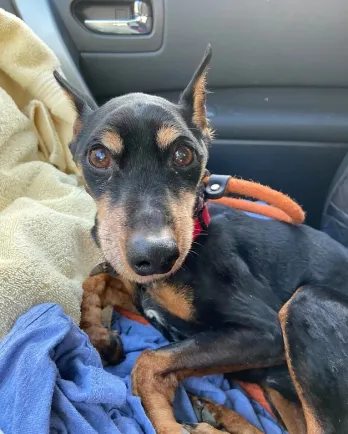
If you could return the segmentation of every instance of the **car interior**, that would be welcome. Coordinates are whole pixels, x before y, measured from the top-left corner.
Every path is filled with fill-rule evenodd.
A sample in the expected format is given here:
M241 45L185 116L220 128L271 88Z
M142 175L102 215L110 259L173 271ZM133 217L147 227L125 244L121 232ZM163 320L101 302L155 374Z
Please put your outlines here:
M348 433L346 339L348 333L346 283L348 232L348 0L0 0L0 104L3 115L0 124L0 355L0 432L49 432L206 433L294 434L326 432ZM205 107L214 133L207 166L211 176L202 170L183 172L194 162L205 161L205 155L185 144L191 132L196 144L211 142ZM180 107L141 96L125 99L130 106L97 108L112 98L134 92L158 95L176 103L186 87ZM219 220L226 208L205 203L213 200L252 215L254 219L230 209L231 216ZM179 182L185 172L196 193L186 196L188 183ZM138 170L124 162L129 156L140 162ZM124 189L130 198L123 200L122 179L133 185ZM259 221L254 218L269 218L292 224ZM120 113L127 113L124 130L120 125ZM146 123L151 125L149 138L144 140ZM179 243L186 233L187 253ZM160 190L169 202L163 210ZM205 100L205 74L209 63ZM158 223L163 213L164 231ZM88 170L94 182L86 182Z
M348 3L344 0L319 1L313 0L251 0L242 2L238 0L148 0L144 1L112 0L0 0L0 7L21 17L42 40L53 50L60 60L64 74L74 86L91 95L99 103L128 92L144 92L160 95L175 101L189 80L208 43L213 47L213 58L208 78L209 94L207 108L216 136L211 152L209 168L213 173L228 174L266 184L289 195L298 201L307 213L307 223L316 228L320 227L322 211L334 176L348 149L348 62L347 29Z

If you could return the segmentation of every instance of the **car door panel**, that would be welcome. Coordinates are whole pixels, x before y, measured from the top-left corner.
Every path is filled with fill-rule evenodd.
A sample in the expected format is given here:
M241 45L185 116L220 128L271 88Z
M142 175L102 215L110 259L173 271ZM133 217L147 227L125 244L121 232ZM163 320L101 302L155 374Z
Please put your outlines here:
M91 93L99 103L128 92L139 91L162 95L176 102L180 92L188 82L208 42L213 45L213 57L208 81L211 92L208 99L208 112L217 137L212 147L209 168L215 172L228 173L268 184L293 196L307 211L309 225L318 226L321 212L330 183L338 166L348 149L348 25L348 2L344 0L321 2L314 0L189 0L145 0L150 11L152 27L148 34L104 34L89 29L83 24L86 17L91 20L106 18L110 20L131 19L136 2L127 0L13 0L18 13L57 54L68 79L83 91Z
M79 46L83 68L88 75L88 81L94 94L98 96L111 96L132 91L143 91L150 92L181 89L196 66L207 43L211 43L213 48L213 59L209 80L210 87L291 86L348 86L348 52L346 23L348 16L348 3L343 0L333 0L329 2L319 2L315 0L284 0L280 1L254 0L243 1L237 0L164 0L164 26L163 43L161 49L155 52L122 53L117 47L121 44L115 38L114 48L89 49L86 43Z

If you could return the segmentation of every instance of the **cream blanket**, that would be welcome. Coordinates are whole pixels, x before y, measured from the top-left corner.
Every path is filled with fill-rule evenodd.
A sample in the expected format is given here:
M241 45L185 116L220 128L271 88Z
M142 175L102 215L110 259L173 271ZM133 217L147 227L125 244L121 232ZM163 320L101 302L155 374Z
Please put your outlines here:
M0 9L0 319L0 340L8 332L17 318L32 306L44 302L58 303L77 323L80 317L81 283L99 259L99 253L90 238L89 233L94 221L95 209L94 203L79 183L76 169L68 149L75 113L70 102L53 77L52 71L59 66L58 60L46 45L38 39L22 21Z

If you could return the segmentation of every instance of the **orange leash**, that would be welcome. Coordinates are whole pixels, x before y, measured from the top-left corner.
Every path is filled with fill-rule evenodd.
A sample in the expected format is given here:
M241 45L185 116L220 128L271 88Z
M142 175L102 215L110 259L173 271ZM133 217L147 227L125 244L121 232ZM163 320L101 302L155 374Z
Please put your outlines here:
M236 194L242 196L259 200L267 204L262 204L254 202L241 198L234 198L225 196L218 199L210 199L211 201L240 210L261 215L278 220L293 224L302 224L305 219L305 214L301 207L293 200L289 196L258 183L230 177L227 183L225 194ZM206 186L210 176L206 176L203 181Z

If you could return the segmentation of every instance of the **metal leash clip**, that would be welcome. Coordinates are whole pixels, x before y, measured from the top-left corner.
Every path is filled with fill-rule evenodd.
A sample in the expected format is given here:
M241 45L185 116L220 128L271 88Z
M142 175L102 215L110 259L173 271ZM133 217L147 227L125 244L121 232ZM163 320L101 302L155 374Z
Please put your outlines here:
M205 195L207 199L214 200L219 199L225 196L226 194L227 189L228 185L228 182L231 177L230 175L210 175L205 186Z

